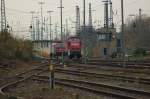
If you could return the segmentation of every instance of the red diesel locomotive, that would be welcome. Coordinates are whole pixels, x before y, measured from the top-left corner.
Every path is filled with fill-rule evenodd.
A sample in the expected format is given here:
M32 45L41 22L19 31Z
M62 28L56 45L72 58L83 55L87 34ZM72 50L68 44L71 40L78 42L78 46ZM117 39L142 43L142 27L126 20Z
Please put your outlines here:
M64 43L60 41L56 41L53 45L54 49L54 55L57 56L61 56L63 54L61 53L65 53L66 47L65 49Z
M64 57L68 57L70 59L77 58L75 59L80 59L82 57L81 52L81 47L82 43L81 45L81 39L79 37L73 36L74 37L69 37L64 43L61 41L56 41L53 43L53 47L54 51L53 50L53 55L58 58L59 56L60 58L63 54Z
M74 37L76 36L72 37L69 37L67 40L66 45L67 49L66 47L67 54L70 59L75 58L81 58L82 54L81 56L81 47L82 43L81 45L81 39L78 37Z

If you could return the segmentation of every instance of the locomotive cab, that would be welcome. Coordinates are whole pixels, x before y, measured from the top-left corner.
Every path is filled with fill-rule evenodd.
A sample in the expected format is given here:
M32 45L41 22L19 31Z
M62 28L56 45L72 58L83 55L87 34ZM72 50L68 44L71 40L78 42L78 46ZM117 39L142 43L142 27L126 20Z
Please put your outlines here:
M81 41L79 37L70 37L69 39L68 37L67 44L67 52L68 56L70 59L75 58L79 59L80 57L81 59Z

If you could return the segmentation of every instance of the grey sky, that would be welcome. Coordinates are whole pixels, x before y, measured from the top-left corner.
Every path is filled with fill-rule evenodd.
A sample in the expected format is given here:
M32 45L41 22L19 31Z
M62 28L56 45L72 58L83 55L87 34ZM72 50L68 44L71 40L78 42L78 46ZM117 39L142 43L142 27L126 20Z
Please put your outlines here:
M30 25L31 18L31 14L27 12L29 12L33 10L37 12L40 11L40 7L38 3L40 0L6 0L6 8L7 18L9 22L10 25L17 31L24 31L28 30L28 26ZM150 0L124 0L125 8L125 20L129 14L138 14L138 9L141 8L144 14L150 15L150 8L149 3L150 5ZM65 19L72 19L74 22L75 16L75 6L78 5L81 7L81 13L83 9L82 6L82 0L63 0L63 4L64 8L63 11L64 21L65 23ZM103 18L104 14L103 7L103 0L86 0L87 6L86 4L87 10L85 11L88 12L88 9L88 3L91 2L93 10L97 10L93 12L93 21L101 20L101 26L103 23ZM53 23L59 22L59 8L58 10L60 0L42 0L43 1L45 2L44 7L44 15L47 17L48 14L46 13L48 10L52 10L56 12L53 13ZM114 16L115 20L115 25L116 23L118 27L120 23L120 1L122 0L112 0L113 2L113 7L115 14ZM81 19L82 17L82 12L81 14ZM88 23L88 17L87 17L87 21ZM70 20L69 22L71 24L72 24ZM73 27L73 25L69 26L72 27ZM86 16L89 14L87 13L86 12L87 15Z

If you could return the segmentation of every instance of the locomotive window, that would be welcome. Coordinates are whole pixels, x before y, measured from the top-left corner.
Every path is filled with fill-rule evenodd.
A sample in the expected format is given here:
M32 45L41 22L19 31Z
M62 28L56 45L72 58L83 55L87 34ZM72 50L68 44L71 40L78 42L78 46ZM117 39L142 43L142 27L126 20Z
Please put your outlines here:
M59 43L55 45L55 47L64 48L64 44Z
M74 41L75 42L79 42L81 40L77 38L71 38L67 41L71 42Z

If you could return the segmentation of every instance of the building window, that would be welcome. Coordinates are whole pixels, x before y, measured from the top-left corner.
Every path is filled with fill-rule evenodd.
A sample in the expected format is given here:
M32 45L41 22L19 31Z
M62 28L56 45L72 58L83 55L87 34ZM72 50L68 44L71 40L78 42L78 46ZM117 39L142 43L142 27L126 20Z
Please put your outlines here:
M107 54L107 48L104 48L103 50L105 57Z
M111 41L112 37L112 33L101 33L99 34L98 35L98 40L101 41Z
M98 36L98 40L105 40L106 39L106 35L105 34L101 34L99 35Z
M48 42L46 42L46 46L48 49Z
M117 39L117 48L121 48L121 40L119 39Z

